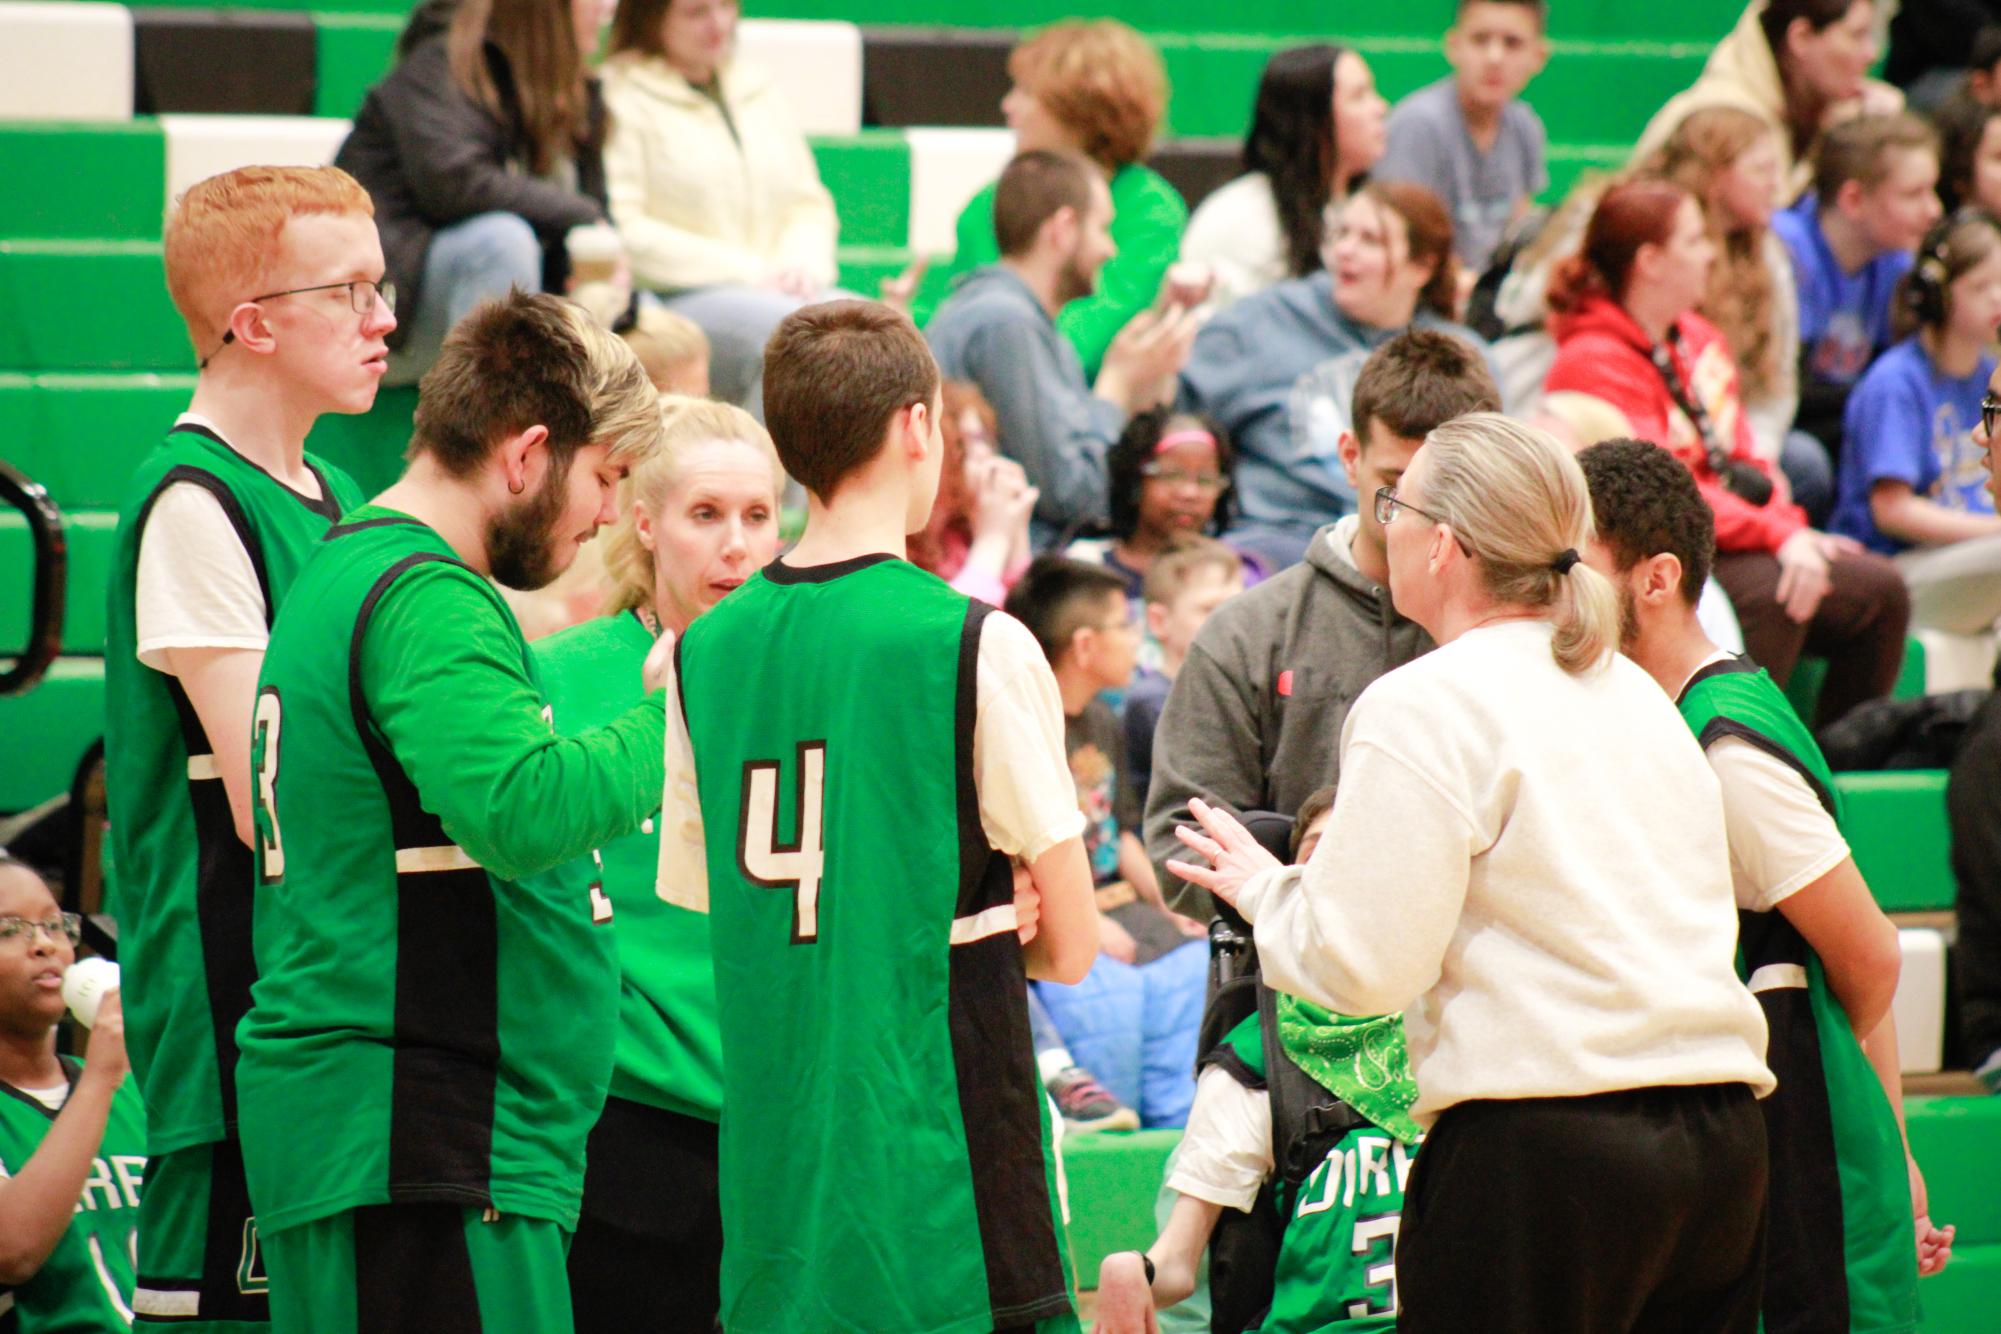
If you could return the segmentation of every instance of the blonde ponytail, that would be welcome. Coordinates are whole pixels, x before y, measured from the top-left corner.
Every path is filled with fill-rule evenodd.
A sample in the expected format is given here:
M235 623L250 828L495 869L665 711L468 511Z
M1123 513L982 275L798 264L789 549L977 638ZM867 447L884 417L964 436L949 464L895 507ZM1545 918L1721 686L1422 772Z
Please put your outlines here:
M1487 592L1498 602L1550 611L1555 630L1551 653L1566 672L1579 675L1601 664L1618 643L1619 609L1611 584L1577 557L1593 535L1588 488L1576 460L1547 432L1495 413L1473 413L1453 419L1431 431L1424 445L1426 506L1451 527L1479 561Z

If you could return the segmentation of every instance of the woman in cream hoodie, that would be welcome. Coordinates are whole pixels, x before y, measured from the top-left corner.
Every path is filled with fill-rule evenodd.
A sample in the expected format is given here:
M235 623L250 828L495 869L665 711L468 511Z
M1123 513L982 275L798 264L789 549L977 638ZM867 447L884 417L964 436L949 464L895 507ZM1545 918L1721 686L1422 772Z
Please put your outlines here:
M601 75L612 125L604 154L612 214L630 258L634 283L702 327L710 341L715 395L761 414L762 350L773 328L791 310L832 295L838 218L783 92L766 73L735 58L734 47L739 8L735 0L623 0L614 23L611 54Z

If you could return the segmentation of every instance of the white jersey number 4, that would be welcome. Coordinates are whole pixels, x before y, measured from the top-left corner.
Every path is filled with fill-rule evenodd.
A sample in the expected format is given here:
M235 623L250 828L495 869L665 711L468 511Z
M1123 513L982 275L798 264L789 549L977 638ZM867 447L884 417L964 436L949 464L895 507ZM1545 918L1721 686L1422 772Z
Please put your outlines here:
M747 881L760 886L795 890L792 938L794 944L814 943L818 935L817 910L824 865L822 833L826 758L825 742L812 741L799 743L795 770L797 837L790 842L780 841L778 827L778 794L782 764L778 761L747 761L744 766L738 847L739 870Z

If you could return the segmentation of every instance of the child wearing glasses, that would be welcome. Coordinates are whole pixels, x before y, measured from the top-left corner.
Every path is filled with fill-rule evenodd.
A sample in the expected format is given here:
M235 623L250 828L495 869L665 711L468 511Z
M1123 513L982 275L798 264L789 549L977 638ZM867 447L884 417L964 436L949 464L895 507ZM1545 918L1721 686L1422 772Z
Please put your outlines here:
M0 1327L26 1334L56 1330L124 1334L131 1324L140 1197L145 1167L145 1119L139 1092L124 1079L128 1070L119 992L103 995L89 1038L87 1063L56 1053L56 1028L63 1015L62 976L75 959L78 918L60 911L54 894L35 870L0 851Z
M1943 220L1928 234L1918 260L1898 290L1897 327L1905 336L1866 372L1846 406L1839 499L1829 527L1893 558L1911 591L1913 624L1950 633L1979 634L1993 627L2001 609L2001 526L1973 430L1991 410L1987 389L1997 361L1991 350L2001 318L2001 231L1986 215L1968 212Z

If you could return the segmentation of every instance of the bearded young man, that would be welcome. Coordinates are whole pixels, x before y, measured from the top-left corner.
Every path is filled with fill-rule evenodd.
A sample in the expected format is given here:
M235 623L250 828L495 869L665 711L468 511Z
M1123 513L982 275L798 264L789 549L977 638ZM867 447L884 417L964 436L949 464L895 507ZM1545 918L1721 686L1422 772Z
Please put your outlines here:
M295 584L266 652L252 733L257 871L254 946L260 975L240 1035L240 1129L279 1331L563 1331L572 1327L564 1250L578 1213L585 1142L609 1083L619 983L606 899L587 853L639 826L661 803L665 732L661 690L598 730L559 738L521 630L490 581L531 589L554 579L613 512L625 458L660 429L656 397L633 354L567 302L518 293L475 309L453 332L422 386L408 468L399 483L334 526Z

